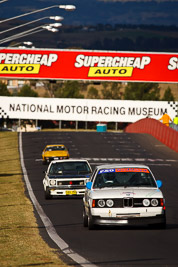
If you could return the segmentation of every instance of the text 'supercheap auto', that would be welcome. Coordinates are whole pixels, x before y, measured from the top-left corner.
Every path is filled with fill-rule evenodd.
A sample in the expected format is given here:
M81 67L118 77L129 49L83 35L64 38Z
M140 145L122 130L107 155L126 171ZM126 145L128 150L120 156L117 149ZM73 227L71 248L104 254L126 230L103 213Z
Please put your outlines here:
M97 225L115 226L132 225L142 225L155 226L161 228L166 228L166 223L165 200L160 189L163 183L159 180L156 180L152 172L148 166L142 165L125 165L117 164L115 165L105 165L97 166L93 172L90 180L86 185L86 189L83 201L83 223L86 228L92 229Z

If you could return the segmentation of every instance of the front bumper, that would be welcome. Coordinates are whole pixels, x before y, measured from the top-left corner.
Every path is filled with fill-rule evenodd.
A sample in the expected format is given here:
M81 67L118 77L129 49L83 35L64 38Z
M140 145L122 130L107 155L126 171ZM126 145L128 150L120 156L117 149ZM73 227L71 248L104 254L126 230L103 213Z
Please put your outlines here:
M85 189L85 187L84 186L80 186L80 187L61 188L51 187L47 189L50 191L50 195L53 196L71 196L84 195Z
M102 225L139 225L160 224L164 224L166 221L165 210L161 207L151 207L147 208L141 207L139 208L120 208L112 209L104 208L100 209L96 208L91 208L89 214L92 216L93 224Z
M156 215L158 216L150 217L138 217L140 218L134 217L126 217L121 219L113 218L103 218L95 216L92 217L93 223L93 224L98 225L114 226L123 225L127 226L128 225L132 226L136 225L140 226L145 225L165 224L166 220L165 215Z

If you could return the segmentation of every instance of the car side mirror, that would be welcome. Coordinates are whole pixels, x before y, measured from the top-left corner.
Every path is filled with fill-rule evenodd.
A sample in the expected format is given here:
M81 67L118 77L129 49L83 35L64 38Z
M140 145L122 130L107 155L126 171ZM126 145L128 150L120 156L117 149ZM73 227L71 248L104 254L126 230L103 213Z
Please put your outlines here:
M86 188L90 190L91 190L92 184L92 182L90 181L86 183Z
M159 188L163 187L162 186L162 181L160 180L155 181L157 182L158 189Z

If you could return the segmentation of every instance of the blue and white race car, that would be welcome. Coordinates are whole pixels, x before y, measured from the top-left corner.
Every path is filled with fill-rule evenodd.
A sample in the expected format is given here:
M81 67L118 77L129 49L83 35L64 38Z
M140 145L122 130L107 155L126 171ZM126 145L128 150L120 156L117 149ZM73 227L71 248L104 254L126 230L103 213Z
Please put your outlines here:
M93 172L90 180L86 185L86 189L83 201L83 223L86 228L92 229L97 225L110 225L114 226L123 225L156 225L162 228L166 228L165 200L160 189L162 182L155 179L153 174L149 167L144 165L126 165L117 164L113 165L105 165L97 166Z

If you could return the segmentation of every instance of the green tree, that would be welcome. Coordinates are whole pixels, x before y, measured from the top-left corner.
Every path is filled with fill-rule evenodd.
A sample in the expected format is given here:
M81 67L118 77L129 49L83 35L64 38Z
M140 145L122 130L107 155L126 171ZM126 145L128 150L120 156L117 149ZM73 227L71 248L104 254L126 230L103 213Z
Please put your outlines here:
M162 100L165 101L175 101L174 95L173 95L170 87L169 87L165 90Z
M125 89L124 95L124 99L127 100L160 100L160 91L159 84L155 83L128 83L128 84Z
M92 99L99 99L99 95L98 91L95 87L91 86L88 91L87 98Z
M7 85L5 83L1 82L0 83L0 96L11 96L11 94L7 88Z
M31 89L31 87L27 84L26 84L20 89L20 93L19 91L18 96L23 97L38 97L38 93Z
M80 85L78 81L68 81L64 83L62 87L61 85L54 93L54 96L60 98L84 98L84 96L80 93L80 89L81 89Z
M112 83L105 82L101 85L103 85L103 89L101 91L103 99L121 99L121 92L120 94L121 83L114 82Z

